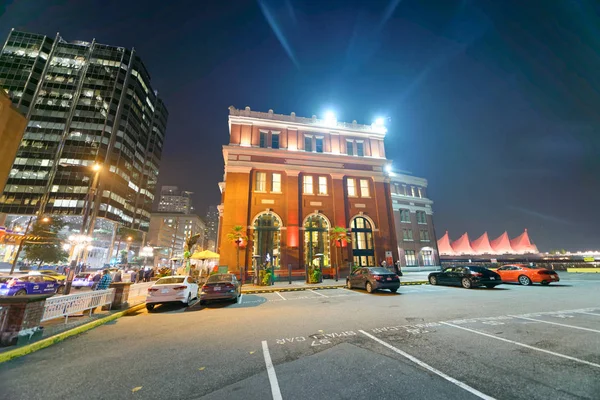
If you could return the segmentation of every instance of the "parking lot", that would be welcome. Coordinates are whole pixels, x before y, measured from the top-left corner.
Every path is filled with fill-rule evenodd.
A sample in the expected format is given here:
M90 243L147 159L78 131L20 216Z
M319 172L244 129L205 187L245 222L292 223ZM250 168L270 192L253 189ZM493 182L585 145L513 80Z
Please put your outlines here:
M566 274L558 285L538 286L503 285L491 290L433 286L403 286L397 294L381 292L371 295L359 290L336 289L258 294L244 294L238 304L224 302L187 308L176 305L159 306L151 313L144 311L20 359L0 365L0 379L12 383L7 387L9 398L36 398L37 389L26 377L35 375L45 390L45 398L121 398L133 396L145 399L177 398L194 399L295 399L318 398L337 399L390 398L441 399L597 399L600 390L600 277ZM57 373L86 383L86 392L64 385L43 372L57 359L69 360L57 366Z

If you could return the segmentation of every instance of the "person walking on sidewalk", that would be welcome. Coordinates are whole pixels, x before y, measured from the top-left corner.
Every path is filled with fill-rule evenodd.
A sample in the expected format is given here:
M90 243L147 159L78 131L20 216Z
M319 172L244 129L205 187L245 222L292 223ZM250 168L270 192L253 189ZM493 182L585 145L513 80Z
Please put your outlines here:
M96 290L104 290L108 289L111 282L112 282L112 278L111 277L108 269L104 269L106 270L103 270L102 276L96 288Z

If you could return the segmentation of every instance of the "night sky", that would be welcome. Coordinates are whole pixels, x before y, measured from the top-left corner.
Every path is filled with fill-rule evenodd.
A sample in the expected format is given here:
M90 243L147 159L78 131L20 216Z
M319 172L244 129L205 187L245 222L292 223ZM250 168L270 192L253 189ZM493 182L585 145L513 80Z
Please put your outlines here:
M190 0L101 1L16 0L0 1L0 35L3 42L11 27L52 36L58 31L67 41L96 39L100 43L136 48L170 112L159 182L195 192L194 201L198 213L203 215L207 206L221 202L217 183L223 176L222 144L228 143L228 105L302 116L323 115L326 109L335 110L338 120L370 124L376 116L389 116L386 150L395 167L429 179L429 195L434 201L434 220L439 238L448 229L454 240L467 230L473 240L486 230L494 237L507 230L512 238L526 228L541 251L560 247L572 250L600 249L600 1L517 0L420 0L311 1L305 0Z

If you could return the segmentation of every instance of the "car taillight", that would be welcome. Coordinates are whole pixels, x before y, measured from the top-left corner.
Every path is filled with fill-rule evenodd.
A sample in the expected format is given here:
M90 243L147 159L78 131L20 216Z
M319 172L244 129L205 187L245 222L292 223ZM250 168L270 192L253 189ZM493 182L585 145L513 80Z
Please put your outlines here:
M537 270L538 274L545 275L549 275L553 273L552 271L544 270L540 270L542 271L538 271Z
M202 291L206 291L208 288L209 287L205 285L204 284L201 288Z
M154 288L148 288L148 292L154 292L159 290L160 289Z
M483 274L478 272L471 272L471 275L474 276L479 277L483 276Z
M374 279L378 281L382 280L384 278L380 275L374 275Z
M177 291L178 290L184 290L188 287L184 286L176 286L178 287L173 287L172 289Z

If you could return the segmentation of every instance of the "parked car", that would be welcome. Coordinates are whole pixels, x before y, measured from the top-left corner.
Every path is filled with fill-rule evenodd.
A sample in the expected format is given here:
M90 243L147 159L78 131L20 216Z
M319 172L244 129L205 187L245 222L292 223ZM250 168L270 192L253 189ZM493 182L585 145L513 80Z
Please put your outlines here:
M80 273L76 275L73 279L72 283L72 287L76 289L80 289L84 287L92 287L94 283L93 278L95 274L96 273L87 272L85 273Z
M539 283L543 285L548 285L553 282L558 282L561 280L555 271L543 267L535 266L530 266L522 264L512 264L510 265L505 265L497 269L496 271L501 277L504 282L512 282L519 283L522 285L530 285L533 283Z
M198 298L198 285L196 279L189 276L170 276L158 279L148 290L148 294L146 300L146 307L149 311L154 309L155 305L171 302L181 302L184 304L189 306L192 300Z
M499 274L484 267L476 266L454 266L445 268L444 267L443 271L433 272L429 274L428 279L431 285L459 285L467 289L480 286L484 286L491 289L498 285L503 283Z
M66 276L54 270L50 270L44 269L42 270L38 270L29 272L30 275L39 274L41 274L52 277L59 281L64 281L66 280Z
M204 284L201 289L200 298L201 304L204 304L212 300L221 300L226 299L237 302L241 294L241 285L234 274L216 274L208 277L207 281Z
M346 280L346 285L348 289L357 288L365 289L369 293L382 289L387 289L394 293L397 291L400 286L400 280L399 276L385 268L381 267L365 267L356 269Z
M21 276L4 276L0 277L0 295L10 296L14 296L38 294L43 294L64 293L64 286L54 278L41 275L25 275Z

